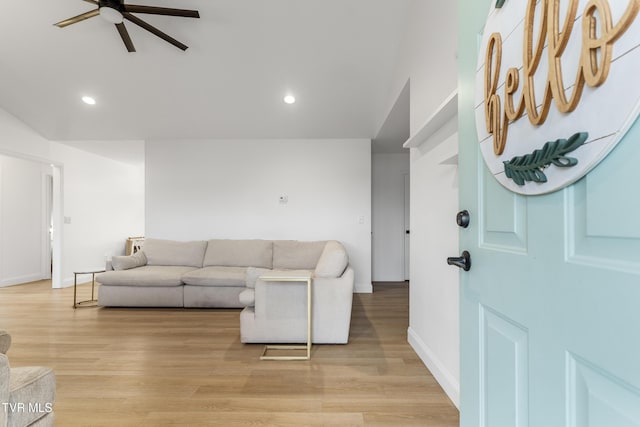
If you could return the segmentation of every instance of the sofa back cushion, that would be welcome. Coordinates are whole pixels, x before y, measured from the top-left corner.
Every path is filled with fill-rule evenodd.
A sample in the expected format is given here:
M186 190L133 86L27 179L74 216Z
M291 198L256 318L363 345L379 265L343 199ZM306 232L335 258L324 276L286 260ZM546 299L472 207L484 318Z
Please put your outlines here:
M144 244L143 251L147 259L147 265L181 266L202 267L205 251L207 245L207 241L192 241L186 242L160 239L146 238Z
M265 268L272 268L273 250L273 242L269 240L236 240L215 239L209 240L204 259L204 266L258 267Z
M273 269L299 269L314 270L323 251L327 241L308 241L281 240L273 242Z
M319 277L332 278L341 277L348 265L349 259L345 248L340 242L333 240L327 242L316 266L314 273L315 277Z

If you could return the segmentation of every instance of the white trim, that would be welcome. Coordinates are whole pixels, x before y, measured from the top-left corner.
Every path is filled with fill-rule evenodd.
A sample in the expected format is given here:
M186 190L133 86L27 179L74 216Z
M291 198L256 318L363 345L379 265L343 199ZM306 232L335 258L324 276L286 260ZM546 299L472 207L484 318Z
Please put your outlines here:
M63 166L52 163L53 189L52 199L53 207L53 242L52 253L53 261L52 288L60 288L64 287L62 278L63 236L63 195L64 175Z
M44 279L51 279L51 263L52 259L51 254L52 247L51 242L51 237L49 232L52 212L53 178L51 171L41 171L42 181L41 197L42 195L41 224L41 272Z
M455 406L459 409L460 393L460 386L459 381L449 372L441 361L436 357L434 353L410 326L407 331L408 342L440 385L444 391L451 400Z

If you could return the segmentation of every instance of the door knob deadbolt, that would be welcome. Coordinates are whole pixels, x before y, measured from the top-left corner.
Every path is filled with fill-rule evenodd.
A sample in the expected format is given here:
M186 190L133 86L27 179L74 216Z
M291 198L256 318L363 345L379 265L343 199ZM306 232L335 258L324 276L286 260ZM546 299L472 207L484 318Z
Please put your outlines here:
M457 225L463 228L467 228L469 226L470 220L470 215L468 211L467 210L463 210L459 212L458 212L456 216L456 221Z

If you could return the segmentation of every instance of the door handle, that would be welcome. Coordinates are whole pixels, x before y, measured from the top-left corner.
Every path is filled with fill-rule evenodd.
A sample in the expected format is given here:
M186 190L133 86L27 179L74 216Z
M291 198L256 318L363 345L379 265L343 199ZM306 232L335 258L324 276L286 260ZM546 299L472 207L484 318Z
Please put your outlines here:
M461 257L447 257L447 264L456 266L463 269L465 271L469 271L471 267L471 260L470 253L466 250L462 252Z

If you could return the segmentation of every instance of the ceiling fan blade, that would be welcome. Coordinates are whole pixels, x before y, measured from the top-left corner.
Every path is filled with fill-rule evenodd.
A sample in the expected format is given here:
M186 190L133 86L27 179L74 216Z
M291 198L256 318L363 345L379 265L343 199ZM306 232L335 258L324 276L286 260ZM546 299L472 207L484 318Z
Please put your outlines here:
M127 12L123 12L123 16L130 21L148 31L159 37L182 50L185 51L188 47L170 36L154 27L146 22Z
M128 32L124 24L125 23L119 23L115 25L129 53L130 52L134 52L136 51Z
M123 6L125 12L164 15L185 17L200 18L198 10L191 10L170 8L150 6L136 5L124 4ZM92 1L90 0L84 0L87 1Z
M99 6L99 2L95 0L83 0L86 2L91 3L95 5Z
M90 11L76 16L59 22L54 24L55 25L61 28L65 27L72 24L82 21L95 16L99 15L99 9L95 9L95 10Z

